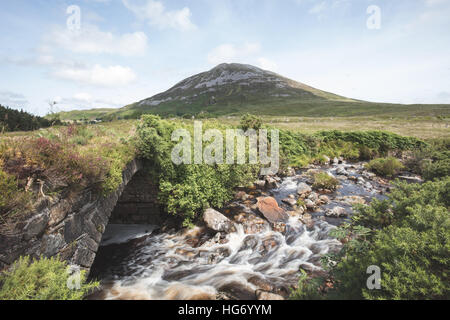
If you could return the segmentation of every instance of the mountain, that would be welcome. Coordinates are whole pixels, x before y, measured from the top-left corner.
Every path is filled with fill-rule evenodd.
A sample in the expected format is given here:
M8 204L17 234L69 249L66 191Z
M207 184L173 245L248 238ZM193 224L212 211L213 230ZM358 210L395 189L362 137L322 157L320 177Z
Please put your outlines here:
M240 113L252 106L258 105L263 106L281 106L289 104L302 102L311 104L329 101L350 102L355 102L355 100L319 90L302 83L284 77L275 73L249 65L239 64L221 64L209 71L198 74L183 80L167 91L128 106L120 110L119 114L131 116L149 112L167 115L171 114L181 116L187 114L198 114L202 112L208 112L216 115Z
M101 110L97 113L94 109L87 112L105 120L139 118L142 114L151 113L167 117L180 116L195 117L208 116L239 115L245 113L274 116L334 117L345 116L394 116L398 115L415 116L440 116L449 114L449 105L407 105L367 102L348 98L320 90L271 72L250 65L238 64L221 64L209 71L192 76L180 82L168 90L154 96L113 111ZM79 114L79 112L65 114L65 118ZM88 116L85 111L84 116Z

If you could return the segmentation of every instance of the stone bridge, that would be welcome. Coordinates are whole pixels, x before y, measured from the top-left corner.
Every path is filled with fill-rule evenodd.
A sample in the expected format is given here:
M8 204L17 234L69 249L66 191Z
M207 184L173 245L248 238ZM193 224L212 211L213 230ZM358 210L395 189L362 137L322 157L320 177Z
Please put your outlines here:
M88 188L80 192L65 195L51 201L44 201L38 206L30 219L18 225L13 231L0 233L0 270L6 268L21 256L28 255L34 257L44 256L49 257L58 255L71 264L77 265L89 271L93 263L102 238L103 233L108 223L137 224L161 224L164 218L164 214L157 200L158 186L149 177L143 169L143 163L139 160L135 160L128 164L123 173L123 181L119 188L107 196L102 196Z

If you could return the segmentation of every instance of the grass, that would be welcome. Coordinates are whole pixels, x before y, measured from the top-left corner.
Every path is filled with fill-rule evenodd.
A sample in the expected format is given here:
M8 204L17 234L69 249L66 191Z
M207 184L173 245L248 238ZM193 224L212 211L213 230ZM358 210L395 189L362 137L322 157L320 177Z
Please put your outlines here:
M136 153L134 145L131 140L134 135L136 121L111 122L106 125L75 125L55 127L29 132L8 133L0 137L0 172L3 181L1 185L2 193L0 197L0 223L21 217L31 208L29 204L41 197L56 194L68 189L78 189L93 185L99 193L107 194L117 188L122 181L122 172L125 166L134 158ZM43 195L38 186L39 180L44 182ZM28 198L30 201L21 201Z
M314 190L325 189L331 190L335 190L339 184L339 181L325 172L322 172L315 174L313 178L314 179L313 188Z
M61 121L78 120L80 121L85 120L94 120L102 117L108 113L116 111L114 110L116 109L109 108L106 108L102 109L80 110L69 111L65 112L59 112L58 114L60 118Z
M392 117L388 116L368 117L293 117L286 116L282 117L277 117L263 116L263 122L272 125L281 129L288 129L303 133L314 133L318 131L330 130L353 131L366 131L379 130L393 132L405 136L410 136L422 139L441 138L450 137L450 118L443 118L427 116L421 117ZM236 124L239 122L239 117L222 117L221 122Z
M375 159L366 164L366 168L381 176L388 177L392 177L397 174L398 174L400 170L404 169L404 166L398 159L391 157L387 158L381 158Z
M16 261L10 270L0 275L0 300L81 300L99 286L99 282L90 282L86 281L86 271L80 271L79 274L75 273L71 275L67 262L61 261L56 257L50 258L41 257L39 260L32 260L28 257L22 257Z
M22 132L6 133L0 136L0 164L3 183L1 187L3 196L0 200L1 207L1 215L10 214L14 215L20 212L21 208L12 209L13 204L24 204L37 198L39 194L24 191L29 177L40 179L49 182L60 176L64 177L59 184L71 187L81 187L94 183L105 193L115 189L121 182L121 173L126 164L134 158L136 152L130 140L134 137L137 120L121 120L94 125L53 127L32 132ZM335 118L277 117L263 116L263 123L278 128L308 134L323 130L361 131L374 130L386 130L405 136L412 136L424 139L437 138L450 138L449 119L432 117L367 117ZM348 157L353 150L345 145L339 146L330 146L331 150L319 150L317 152L320 161L320 155ZM218 126L238 125L241 118L228 116L215 119L205 119L205 126ZM63 188L56 183L46 183L44 190L46 194L58 193ZM297 159L299 168L313 160L300 150L300 155ZM176 118L174 124L191 125L193 121ZM59 152L51 153L53 147ZM333 151L339 150L339 154L334 155ZM42 151L46 148L47 154Z

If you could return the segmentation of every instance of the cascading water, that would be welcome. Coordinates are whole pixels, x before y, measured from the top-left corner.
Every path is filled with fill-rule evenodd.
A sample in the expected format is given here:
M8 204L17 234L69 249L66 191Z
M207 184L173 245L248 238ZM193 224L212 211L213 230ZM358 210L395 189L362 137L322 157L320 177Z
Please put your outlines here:
M320 213L338 203L334 199L315 213L313 225L305 225L296 217L291 217L286 224L286 230L282 233L272 230L269 224L264 224L257 233L247 234L242 224L235 223L236 231L226 235L209 233L203 228L197 227L188 231L154 234L151 226L138 226L139 239L128 241L127 233L121 235L121 244L112 244L114 240L106 238L97 258L104 261L95 263L92 271L93 275L102 279L103 290L91 298L96 299L212 299L230 297L236 299L256 299L257 289L287 296L291 287L297 283L300 267L310 273L321 273L320 259L324 254L340 250L341 243L327 235L335 223L326 221ZM270 192L281 203L282 199L295 191L299 182L305 180L304 175L284 179L280 187ZM371 196L366 186L360 185L348 179L341 179L342 188L335 195L355 195ZM130 232L135 233L131 226L121 226ZM120 226L111 226L115 234ZM326 169L335 173L336 167Z

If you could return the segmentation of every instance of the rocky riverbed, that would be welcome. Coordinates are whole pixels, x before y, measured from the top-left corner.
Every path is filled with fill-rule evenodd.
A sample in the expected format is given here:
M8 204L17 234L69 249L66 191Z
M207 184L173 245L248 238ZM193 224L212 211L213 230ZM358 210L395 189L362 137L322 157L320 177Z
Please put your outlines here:
M107 231L92 270L91 276L102 280L102 290L89 298L94 299L283 299L288 297L291 288L297 284L300 268L312 276L325 274L320 265L320 258L325 254L339 250L342 244L328 235L329 231L351 217L353 204L365 204L376 198L382 199L390 187L389 182L365 170L363 163L348 164L335 158L329 166L313 166L301 171L289 170L287 177L267 177L263 180L256 181L252 187L237 189L234 200L220 210L208 209L204 215L204 223L190 230L162 232L153 226L136 226L136 233L133 226L110 225L115 237L109 236ZM312 175L319 172L324 172L340 180L336 190L312 190Z

